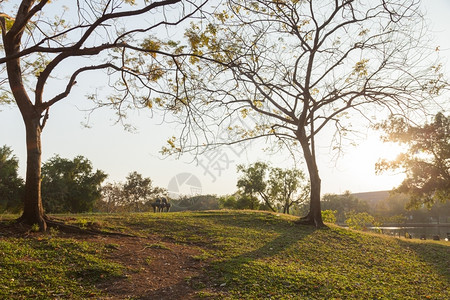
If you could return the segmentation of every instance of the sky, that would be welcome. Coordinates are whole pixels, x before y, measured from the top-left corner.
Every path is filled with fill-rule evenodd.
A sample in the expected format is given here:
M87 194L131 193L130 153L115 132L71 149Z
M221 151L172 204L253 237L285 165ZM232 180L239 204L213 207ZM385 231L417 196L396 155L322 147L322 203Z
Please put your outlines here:
M293 159L288 155L269 155L261 150L265 146L264 141L254 142L244 148L240 146L226 146L199 157L197 162L190 156L164 158L160 152L169 137L177 135L177 129L170 124L162 123L160 118L151 114L150 110L136 110L129 115L128 120L137 129L133 132L128 132L119 124L115 124L114 112L107 109L96 110L89 118L89 128L84 125L88 116L82 109L87 106L86 93L78 89L67 99L56 104L50 111L50 117L42 134L43 162L57 154L62 157L72 159L78 155L83 155L91 161L95 169L99 169L108 174L107 182L123 182L130 172L136 171L152 179L155 186L167 188L172 197L182 194L210 194L223 195L235 192L238 175L235 168L239 164L249 164L259 160L269 162L273 166L287 168L293 167ZM366 135L357 140L358 146L347 148L344 154L336 160L330 152L329 140L319 141L318 154L319 173L322 180L322 193L362 192L388 190L400 184L404 177L401 173L375 175L375 163L380 158L392 158L399 152L399 147L382 143L375 132L367 131ZM25 177L26 154L25 143L25 129L17 106L0 106L0 146L5 145L10 146L19 160L19 175ZM426 0L424 2L435 38L436 45L440 47L440 53L445 63L450 56L450 0ZM96 88L90 80L80 80L77 85L87 90ZM450 77L450 67L447 61L446 72ZM296 167L305 169L300 162Z

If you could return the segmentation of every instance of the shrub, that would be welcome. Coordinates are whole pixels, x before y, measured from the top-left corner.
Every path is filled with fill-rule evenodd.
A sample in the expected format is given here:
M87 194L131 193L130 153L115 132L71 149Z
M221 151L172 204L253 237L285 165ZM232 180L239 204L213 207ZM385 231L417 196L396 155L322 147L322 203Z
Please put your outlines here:
M332 223L336 223L337 220L336 215L337 211L335 210L324 210L320 213L322 214L322 218L324 222Z
M369 226L378 226L377 222L376 222L374 217L366 212L356 213L354 210L346 214L347 219L345 221L349 228L359 230L366 230L368 225Z

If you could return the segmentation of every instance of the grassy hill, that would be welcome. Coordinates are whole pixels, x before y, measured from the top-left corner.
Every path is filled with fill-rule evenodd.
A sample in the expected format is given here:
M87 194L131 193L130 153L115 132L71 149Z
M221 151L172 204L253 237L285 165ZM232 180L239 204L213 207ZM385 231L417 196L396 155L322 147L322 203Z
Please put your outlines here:
M159 214L87 215L57 216L69 223L86 228L86 232L93 228L105 232L100 234L65 233L55 230L42 234L11 225L12 216L2 218L0 222L0 299L83 299L91 297L97 299L351 299L450 299L450 243L442 242L404 240L347 230L331 225L323 230L296 225L290 216L262 212L242 211L209 211ZM107 232L120 232L122 235L112 235Z

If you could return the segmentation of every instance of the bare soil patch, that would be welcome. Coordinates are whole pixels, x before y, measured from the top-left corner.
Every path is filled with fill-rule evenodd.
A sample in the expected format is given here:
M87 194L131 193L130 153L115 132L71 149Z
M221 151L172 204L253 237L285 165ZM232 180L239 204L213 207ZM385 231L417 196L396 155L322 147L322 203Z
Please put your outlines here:
M203 272L204 263L195 258L199 251L190 247L161 240L154 237L143 238L133 237L109 237L99 236L97 237L89 237L87 240L98 243L103 243L110 246L114 249L108 258L126 267L123 278L110 282L104 283L98 287L109 295L108 299L123 299L130 297L141 299L192 299L196 298L196 292L191 283L202 276Z
M207 263L196 258L201 252L196 248L190 245L177 244L169 240L164 240L160 237L152 235L145 237L111 235L107 234L75 233L68 233L60 232L58 236L64 238L70 238L104 245L111 250L107 255L107 259L124 266L123 277L101 282L96 287L106 295L101 299L198 299L199 286L204 292L206 284L202 283L208 280L204 272ZM37 236L43 233L31 232L29 227L19 224L1 225L3 235L20 238Z

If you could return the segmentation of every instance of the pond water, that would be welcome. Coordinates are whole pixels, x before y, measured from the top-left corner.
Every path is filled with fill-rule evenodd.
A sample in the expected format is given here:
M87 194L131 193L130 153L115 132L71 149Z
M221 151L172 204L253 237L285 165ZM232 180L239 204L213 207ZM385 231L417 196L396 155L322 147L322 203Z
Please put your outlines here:
M390 226L380 227L374 227L368 228L375 232L380 232L384 234L399 237L409 237L417 239L437 239L438 236L441 241L445 239L450 240L450 225L433 225L431 224L427 226L415 226L411 225L405 226L396 226L388 227Z

